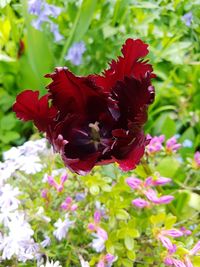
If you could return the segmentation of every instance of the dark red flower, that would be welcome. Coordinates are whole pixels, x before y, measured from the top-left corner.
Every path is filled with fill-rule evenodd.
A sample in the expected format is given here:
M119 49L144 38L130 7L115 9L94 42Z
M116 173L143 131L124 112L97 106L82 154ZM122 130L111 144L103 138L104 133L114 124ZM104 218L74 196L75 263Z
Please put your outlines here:
M127 171L133 169L139 162L144 153L144 149L148 142L143 131L143 126L147 119L147 109L154 99L154 89L151 83L151 78L155 77L151 65L141 59L148 54L147 45L140 40L128 39L122 49L123 56L120 56L117 61L112 61L109 69L105 71L102 75L91 75L84 77L77 77L66 68L56 68L54 73L45 75L53 80L47 87L49 93L39 99L39 92L35 91L27 90L18 95L15 103L13 109L16 113L17 117L25 121L32 120L39 130L46 133L47 138L53 146L55 151L60 153L66 166L73 171L80 174L84 174L88 172L96 165L117 162L122 170Z

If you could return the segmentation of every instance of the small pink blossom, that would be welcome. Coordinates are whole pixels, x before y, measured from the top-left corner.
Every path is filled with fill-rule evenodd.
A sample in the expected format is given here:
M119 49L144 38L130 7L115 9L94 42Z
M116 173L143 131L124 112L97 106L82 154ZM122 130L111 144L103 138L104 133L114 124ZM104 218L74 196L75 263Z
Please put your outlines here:
M145 148L147 148L147 152L149 155L153 155L158 152L162 150L163 146L162 145L163 141L164 143L165 137L166 136L162 135L153 137L153 138L149 135L146 137L151 140L150 141L147 147Z
M184 227L181 227L180 230L183 234L183 235L188 236L186 235L191 235L192 232Z
M192 255L196 255L200 250L200 241L198 241L195 245L190 251L189 254Z
M173 258L172 258L168 256L168 258L167 256L164 260L165 265L169 266L173 266L174 265L173 262Z
M128 185L129 186L133 189L140 189L140 185L141 186L143 182L139 179L134 177L130 177L126 179L126 182Z
M186 255L184 259L184 260L186 267L194 267L189 257Z
M195 151L194 158L194 165L196 169L199 169L200 167L200 153L198 150L196 153Z
M154 201L154 203L159 204L167 204L171 202L174 198L174 196L168 195L164 195L166 196L161 196L161 197Z
M173 237L179 237L183 236L183 232L177 229L172 229L168 230L162 230L161 233L163 235L165 235Z
M181 144L179 143L177 143L177 141L176 137L172 136L174 137L172 137L166 141L166 150L168 153L172 153L177 151L181 146Z
M67 197L63 203L62 202L61 207L63 210L74 211L78 208L78 205L76 204L71 203L73 202L73 201L71 197Z
M151 204L149 202L141 198L137 198L132 201L132 205L133 205L140 208L144 208L149 206Z
M49 185L53 186L57 191L58 192L62 192L62 191L64 188L64 183L68 178L69 177L65 174L63 175L62 175L60 179L60 183L59 183L56 181L55 180L52 176L48 176L47 180L48 178L48 181Z
M154 177L149 177L145 180L145 184L148 186L157 186L164 185L171 182L172 180L169 178L158 176L160 177L158 177L155 179L152 178Z
M168 237L166 237L161 234L160 235L159 233L158 238L161 242L166 249L167 247L167 249L170 253L174 253L176 251L176 247L171 241Z
M48 199L48 189L43 189L41 192L41 194L42 198L47 199Z
M107 232L103 229L101 227L97 227L96 232L97 230L97 235L101 237L105 240L109 239L108 238Z
M99 224L101 219L101 212L99 211L95 211L94 216L94 220L95 224Z
M100 261L98 262L97 267L111 267L113 262L115 261L116 257L114 255L110 254L106 254L106 255L101 257Z

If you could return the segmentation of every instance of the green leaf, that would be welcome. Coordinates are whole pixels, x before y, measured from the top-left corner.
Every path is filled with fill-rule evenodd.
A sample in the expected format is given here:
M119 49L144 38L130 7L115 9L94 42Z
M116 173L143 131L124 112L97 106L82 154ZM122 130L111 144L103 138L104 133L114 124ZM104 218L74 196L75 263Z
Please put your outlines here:
M129 259L133 261L136 259L136 255L135 251L132 251L128 250L127 253L128 260Z
M130 217L129 214L129 213L122 209L118 209L116 212L116 215L117 219L122 220L126 220Z
M6 134L2 135L4 134L0 134L0 139L3 143L7 144L10 143L10 142L20 138L20 136L17 132L13 131L7 131Z
M89 190L91 191L89 192L93 195L98 195L100 191L99 187L96 185L92 185Z
M175 121L168 116L167 116L163 123L162 127L161 128L161 133L165 135L167 140L169 138L176 134L176 126Z
M161 224L165 221L166 215L165 213L160 213L156 215L152 215L150 218L151 223L155 225L157 224Z
M190 195L189 206L193 208L198 211L199 211L200 203L200 195L195 193L191 193Z
M160 176L165 176L171 178L173 178L176 172L180 166L180 162L173 157L166 157L161 160L160 161L157 167L157 171L162 175Z
M134 246L134 239L132 237L128 236L126 236L124 240L125 247L129 250L131 250L129 251L133 250Z

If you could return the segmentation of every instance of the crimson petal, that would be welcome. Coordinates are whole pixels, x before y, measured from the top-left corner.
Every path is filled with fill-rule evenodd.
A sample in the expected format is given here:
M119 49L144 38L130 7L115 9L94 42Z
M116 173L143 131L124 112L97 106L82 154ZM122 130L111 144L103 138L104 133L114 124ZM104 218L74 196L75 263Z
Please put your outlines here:
M96 85L102 87L106 92L110 92L113 86L115 85L116 81L123 81L125 77L133 77L138 80L145 77L147 72L151 73L151 78L156 77L152 72L153 70L151 64L147 64L148 61L144 61L143 62L141 58L145 57L149 53L148 48L147 50L148 45L144 43L139 39L133 40L135 39L127 39L126 43L123 46L121 51L122 51L123 56L118 57L118 61L112 60L110 64L110 68L104 71L103 75L91 75L91 79L93 80Z
M13 106L13 111L15 112L17 117L22 120L27 121L32 120L38 129L43 132L46 131L49 126L50 125L54 123L54 119L56 115L57 111L53 106L49 107L48 99L48 95L44 95L39 100L39 91L26 90L18 95L16 99L16 103Z

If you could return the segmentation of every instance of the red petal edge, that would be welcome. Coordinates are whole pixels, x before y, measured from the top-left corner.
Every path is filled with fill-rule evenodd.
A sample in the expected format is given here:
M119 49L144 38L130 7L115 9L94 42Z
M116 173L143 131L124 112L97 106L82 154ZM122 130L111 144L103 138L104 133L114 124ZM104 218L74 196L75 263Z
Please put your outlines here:
M48 94L43 96L39 99L39 91L26 90L18 95L16 98L16 102L13 106L13 110L16 114L17 117L22 120L27 121L32 120L36 126L39 130L40 131L44 132L46 131L48 126L53 123L53 120L56 115L57 111L54 107L49 107L48 98Z

